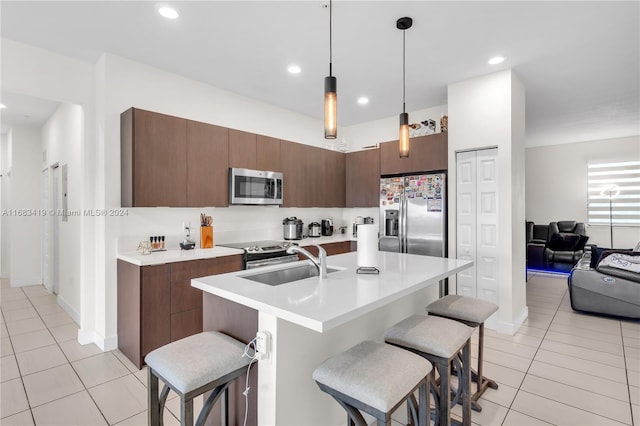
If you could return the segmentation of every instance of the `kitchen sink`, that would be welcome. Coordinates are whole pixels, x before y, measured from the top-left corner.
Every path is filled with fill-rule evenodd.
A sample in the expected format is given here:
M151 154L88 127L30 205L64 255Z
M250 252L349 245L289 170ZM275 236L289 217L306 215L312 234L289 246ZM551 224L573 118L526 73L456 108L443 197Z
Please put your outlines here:
M274 286L313 277L319 276L317 268L313 265L302 265L304 266L299 266L265 272L257 273L250 275L243 275L242 278ZM327 274L341 270L335 268L327 267Z

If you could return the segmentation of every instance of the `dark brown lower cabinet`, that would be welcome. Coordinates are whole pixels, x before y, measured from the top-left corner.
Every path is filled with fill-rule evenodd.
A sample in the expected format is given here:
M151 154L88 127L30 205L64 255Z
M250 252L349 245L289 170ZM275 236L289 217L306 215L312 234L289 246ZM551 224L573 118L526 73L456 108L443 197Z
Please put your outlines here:
M357 250L352 244L356 244L355 242L349 241L343 241L341 242L336 242L330 243L320 244L326 251L328 256L346 253ZM305 249L315 256L319 255L316 247L312 246L303 246ZM307 258L304 256L298 255L301 260L305 260Z
M203 314L202 291L191 287L191 279L242 270L242 255L234 255L215 258L148 266L139 266L118 259L118 293L117 297L118 305L117 312L118 349L140 369L144 364L144 357L153 350L171 342L203 331Z

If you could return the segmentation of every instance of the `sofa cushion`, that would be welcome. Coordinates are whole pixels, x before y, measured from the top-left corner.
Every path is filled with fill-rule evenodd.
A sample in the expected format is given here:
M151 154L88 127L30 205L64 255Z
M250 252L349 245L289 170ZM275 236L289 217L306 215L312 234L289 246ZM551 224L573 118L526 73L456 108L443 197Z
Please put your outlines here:
M602 247L595 246L591 246L590 268L595 270L597 266L603 253L628 253L632 251L631 249L614 249Z
M588 240L587 236L570 233L554 233L551 237L547 247L555 251L578 251L583 250L585 245Z

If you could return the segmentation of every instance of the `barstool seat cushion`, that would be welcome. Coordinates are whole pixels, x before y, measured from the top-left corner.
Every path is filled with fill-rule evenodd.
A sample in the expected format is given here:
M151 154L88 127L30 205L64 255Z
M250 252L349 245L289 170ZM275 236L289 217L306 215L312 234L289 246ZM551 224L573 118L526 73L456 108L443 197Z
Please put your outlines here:
M388 412L408 395L416 385L429 374L432 369L431 364L419 356L407 351L381 343L370 341L364 341L344 352L335 355L323 362L313 373L313 379L318 382L352 398L383 412Z
M432 314L477 323L482 323L498 310L498 305L488 301L470 297L457 295L447 295L433 302L426 307L427 311Z
M405 319L392 327L385 332L384 338L386 342L402 346L411 348L443 358L450 358L456 354L473 333L474 329L454 320L433 316L414 315Z
M243 356L245 344L231 337L219 332L204 332L172 342L149 353L145 358L146 364L160 376L171 384L173 388L184 394L192 391L221 378L238 369L249 364L249 358Z

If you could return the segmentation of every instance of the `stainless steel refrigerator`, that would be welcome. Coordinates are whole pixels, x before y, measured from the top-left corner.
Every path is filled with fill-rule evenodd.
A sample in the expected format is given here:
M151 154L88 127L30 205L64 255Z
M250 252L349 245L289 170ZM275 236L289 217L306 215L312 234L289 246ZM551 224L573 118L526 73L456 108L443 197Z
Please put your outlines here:
M380 223L379 250L397 252L442 257L446 257L446 232L447 226L446 177L445 173L407 175L398 177L382 177L380 183Z

